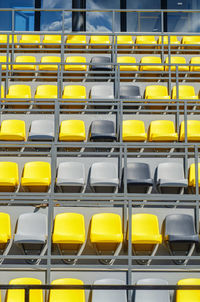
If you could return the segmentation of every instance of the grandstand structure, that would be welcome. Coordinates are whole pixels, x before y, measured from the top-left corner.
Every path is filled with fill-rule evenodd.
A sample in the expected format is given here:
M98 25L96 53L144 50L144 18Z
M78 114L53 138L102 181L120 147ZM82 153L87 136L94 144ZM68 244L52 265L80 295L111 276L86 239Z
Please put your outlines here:
M0 283L2 301L38 299L42 302L46 300L71 300L89 301L93 289L92 299L117 299L121 301L156 301L161 298L165 301L198 301L200 293L192 287L181 291L181 286L200 285L199 216L199 194L200 172L199 160L200 126L200 96L199 92L200 72L200 36L197 32L172 33L164 31L165 10L161 10L161 32L115 32L115 17L118 11L112 10L112 32L66 31L63 17L60 32L39 31L23 32L15 30L14 15L18 9L12 9L12 31L0 31L0 85L1 89L0 108L1 125L0 134ZM41 288L51 291L43 297ZM25 295L19 289L27 287ZM75 284L74 289L63 289ZM77 14L77 9L69 10ZM35 285L35 291L29 292ZM64 17L65 10L60 10ZM111 288L106 291L106 285Z

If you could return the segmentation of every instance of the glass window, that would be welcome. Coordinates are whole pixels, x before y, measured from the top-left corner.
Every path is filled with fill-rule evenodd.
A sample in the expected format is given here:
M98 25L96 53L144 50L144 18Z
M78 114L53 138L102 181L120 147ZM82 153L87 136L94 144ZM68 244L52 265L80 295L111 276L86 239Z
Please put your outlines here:
M61 31L62 29L62 19L63 17L61 12L41 12L41 23L40 27L42 31ZM72 7L72 1L70 0L42 0L42 5L41 7L45 9L71 9ZM72 13L70 12L65 12L64 15L64 29L67 31L71 31L72 17Z
M101 32L112 31L112 12L88 12L86 15L86 30L92 32L97 31ZM111 1L105 0L87 0L86 3L86 8L89 9L116 9L120 9L120 0ZM115 16L114 29L116 31L120 31L120 14L116 12Z

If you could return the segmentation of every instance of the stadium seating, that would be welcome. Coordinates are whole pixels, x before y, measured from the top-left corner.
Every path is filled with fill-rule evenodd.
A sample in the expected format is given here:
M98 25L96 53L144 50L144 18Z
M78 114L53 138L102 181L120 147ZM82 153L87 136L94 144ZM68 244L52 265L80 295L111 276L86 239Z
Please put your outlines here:
M83 121L79 120L66 120L61 122L59 137L59 140L62 141L83 141L86 139L85 126Z
M56 183L57 187L62 191L60 192L71 193L77 193L81 192L84 187L85 183L85 169L83 164L79 162L61 162L58 167Z
M72 251L75 251L77 255L81 255L85 245L86 236L85 235L85 227L84 216L80 214L76 213L62 213L57 215L56 215L55 219L53 232L52 239L53 244L56 244L58 248L61 255L66 255L68 251L68 253L72 253ZM68 263L71 262L70 259L64 259L66 258L62 259ZM74 261L72 260L75 264L77 260Z
M153 186L153 180L151 177L150 172L150 168L148 164L144 163L138 163L134 162L136 163L128 163L127 166L127 189L128 193L147 193L149 189ZM123 172L122 183L122 187L126 185L126 183L124 183L124 170Z
M162 235L160 234L159 227L158 219L156 215L150 214L146 214L142 213L140 214L133 214L132 217L132 230L131 237L133 252L135 255L142 254L147 254L152 256L155 255L159 245L160 244L162 243ZM129 231L127 231L127 240L129 240ZM150 264L151 260L148 260L146 264ZM141 263L145 263L145 261L141 259Z
M94 72L97 71L97 72L102 71L106 71L108 72L112 70L112 68L110 64L111 62L111 58L107 56L95 56L91 58L90 65L90 70ZM95 76L99 75L97 74L99 73L94 73ZM101 74L100 72L99 77Z
M122 130L122 135L123 141L127 142L136 141L145 141L147 138L147 134L145 131L145 126L143 121L135 120L125 120L123 121Z
M14 44L18 43L17 35L9 35L9 37L8 39L8 35L6 34L0 34L0 45L1 45L0 47L4 47L2 48L6 47L7 43L11 44L13 42ZM7 40L9 39L9 41ZM15 46L16 48L16 45Z
M120 64L125 64L127 63L132 65L121 65L120 66L120 71L126 71L132 73L134 71L138 71L138 67L137 65L133 65L133 64L137 62L136 61L135 57L124 56L120 56L120 58L118 55L117 59L117 63Z
M24 190L28 190L30 192L45 192L48 190L51 183L51 168L49 163L47 162L36 161L34 162L27 162L24 166L23 174L21 180L21 186L22 186Z
M25 300L25 291L21 289L11 289L7 291L6 300L6 302L10 302L15 301L24 302ZM41 285L42 283L39 279L31 278L18 278L10 280L9 285ZM30 301L32 302L34 301L43 302L43 295L42 290L38 289L36 290L30 290Z
M132 294L136 296L135 297L134 301L137 302L143 301L156 302L163 301L168 302L172 301L170 299L170 294L169 290L137 290ZM141 286L143 285L147 285L149 286L154 285L163 286L168 285L168 282L166 280L160 279L150 278L148 279L142 279L137 281L136 284L137 285Z
M44 35L44 38L42 42L43 43L43 47L48 48L55 48L60 47L61 43L61 35Z
M120 92L119 90L120 95L120 99L129 99L127 102L134 101L134 99L137 103L138 101L138 100L142 98L141 93L139 86L134 85L130 84L121 84L120 87ZM123 101L125 102L127 101L125 100Z
M25 141L26 139L26 133L25 122L21 120L4 120L3 122L2 120L0 131L0 140L7 141Z
M185 71L183 72L189 71L189 66L185 65L182 64L186 64L186 60L185 57L173 56L171 56L170 59L170 63L173 64L177 64L175 65L170 67L171 69L171 71L175 72L176 70L176 65L178 65L178 71ZM166 64L169 64L169 57L167 57L165 61ZM169 70L169 66L165 66L165 71L168 71Z
M92 302L98 302L103 300L104 302L108 302L112 300L114 300L117 302L127 302L127 298L126 291L124 290L117 291L115 290L109 290L105 291L101 290L93 290L92 293ZM94 283L94 285L120 285L125 285L125 282L119 279L99 279L101 280L96 280Z
M65 86L64 89L62 97L65 100L61 101L65 103L69 102L73 102L80 103L85 102L84 99L86 99L86 88L84 86L78 85L67 85L69 86ZM73 105L69 105L66 107L71 108L77 108L81 107L82 109L82 106ZM74 100L76 99L82 99L80 100ZM68 101L66 100L69 99ZM70 100L71 99L73 100Z
M181 214L173 214L166 216L164 223L164 239L169 251L171 255L189 255L191 256L194 250L195 246L199 244L199 236L196 231L195 229L194 220L192 216L191 215ZM177 264L183 264L181 263L187 264L188 260L183 260L179 259L173 261Z
M150 123L149 130L149 136L148 140L152 142L155 141L165 142L168 141L177 141L178 139L178 135L175 131L174 123L172 121L164 120L156 120L158 121L153 121Z
M121 218L118 214L110 213L100 213L92 216L90 233L90 237L91 243L95 246L96 252L101 256L104 252L106 256L109 252L113 252L114 255L118 255L121 249L122 245L123 238ZM109 260L100 259L101 262L105 264L113 264L115 259Z
M40 39L40 35L22 35L20 41L19 39L20 47L30 48L34 48L39 47L39 43L41 42Z
M55 101L58 97L58 92L57 85L39 85L36 90L35 95L34 97L37 103L40 102L44 103L46 102L51 104L53 100L55 103ZM38 104L36 105L40 108L54 108L54 105L49 104L47 105L42 104ZM43 100L44 99L46 100Z
M117 48L120 49L132 49L133 47L133 43L134 45L133 41L132 36L124 35L118 35L117 38Z
M192 57L190 61L190 64L200 64L200 58L198 57ZM190 66L190 72L196 72L200 71L200 66L196 65L198 66Z
M145 99L170 99L170 97L168 93L167 87L160 85L149 85L151 86L146 86L145 93Z
M177 38L177 36L170 36L169 42L168 40L168 36L163 36L163 39L162 36L159 36L158 40L158 44L162 44L163 43L165 48L167 48L170 41L170 46L171 48L175 48L179 47L180 42ZM162 48L162 46L159 47Z
M162 71L164 70L164 66L161 65L162 61L161 63L161 58L159 57L153 56L151 57L142 57L141 61L139 62L141 63L140 70L141 71ZM156 64L154 65L146 65L147 64ZM143 64L145 64L145 65L141 65Z
M67 71L85 71L87 70L87 66L83 64L79 65L70 65L69 63L86 63L86 59L85 57L77 56L70 56L66 58L66 63L67 63L69 64L66 64L64 68L66 72Z
M183 165L178 163L168 162L166 163L160 163L157 168L156 178L156 185L159 192L164 194L169 193L178 194L182 192L183 194L183 189L187 187L188 186L188 182L184 175Z
M139 35L137 36L135 41L136 45L135 47L141 49L151 49L156 47L157 43L156 38L155 40L155 36L145 36Z
M193 86L189 85L178 85L179 89L178 90L179 94L177 97L177 91L176 86L173 87L172 92L172 99L177 99L175 98L184 99L195 100L199 98L197 97L199 96L195 95L195 90Z
M25 214L21 214L18 219L17 229L16 233L14 237L14 243L20 246L25 255L36 255L38 254L43 256L46 250L46 246L45 246L47 239L47 217L45 214L35 213L27 213ZM33 259L29 260L25 260L30 264L38 264L40 263L40 259Z
M110 42L109 36L101 36L97 35L99 36L92 35L91 37L90 35L90 41L89 39L90 47L92 48L96 48L96 49L100 48L101 49L105 48L109 48L111 43Z
M0 178L0 192L11 192L15 191L18 187L19 183L18 166L18 164L14 162L5 162L1 161L0 164L1 175Z
M74 301L85 302L85 294L84 290L77 289L71 290L73 289L66 290L60 289L62 290L56 290L51 289L49 295L49 302L59 302L66 301L70 302ZM69 278L65 278L61 279L58 279L51 282L51 285L83 285L83 283L81 280Z
M117 139L116 133L115 126L113 121L105 120L96 120L92 122L90 126L90 131L89 136L91 141L97 142L104 141L116 141Z
M29 85L12 85L9 87L8 94L6 94L6 102L30 102L31 94L31 89ZM27 108L27 105L17 105L13 104L12 107L15 108ZM23 100L21 99L25 99L26 100ZM9 106L11 106L10 104Z
M85 48L87 41L86 40L86 36L84 35L69 35L66 40L66 47L69 48Z
M13 70L17 71L21 70L36 71L36 65L33 64L36 63L36 58L33 56L17 56L15 60L15 63L33 63L31 64L26 64L28 65L24 64L20 65L21 64L13 65Z
M43 64L39 65L39 71L46 71L44 72L51 71L57 71L58 69L58 65L56 64L50 64L53 63L59 63L61 62L61 58L58 56L44 56L42 57L40 62L42 63L46 63L47 64Z
M113 163L109 162L99 162L97 163L93 163L91 167L90 176L90 180L89 180L91 188L97 193L110 193L115 192L118 188L119 182L117 165Z
M52 120L35 120L33 121L32 121L28 137L28 140L33 141L53 141L54 139L54 121Z
M9 63L10 61L10 57L8 57L8 62L7 60L7 56L0 56L0 63ZM7 65L6 64L2 64L1 66L1 70L4 71L8 68L8 70L10 70L10 66L9 64L7 68Z
M0 215L0 219L1 223L0 228L0 250L3 252L7 244L10 241L11 237L11 224L10 215L6 213L2 213L1 211Z
M196 302L200 299L200 294L199 290L177 290L176 293L176 302L186 302L189 300ZM177 285L183 286L186 285L188 286L193 285L199 286L200 284L200 279L198 278L190 278L186 279L183 279L178 281Z
M189 177L188 184L191 188L191 189L195 190L196 184L196 178L195 165L194 163L190 165L189 172ZM200 165L198 162L198 187L200 184Z
M195 142L199 142L200 140L200 121L196 120L187 120L187 139L190 143L190 141ZM180 127L179 140L181 141L185 141L185 123L186 122L182 121Z
M198 46L200 43L200 37L198 36L183 36L182 39L181 44L185 44L181 47L184 49L191 48L195 48L193 49L200 47Z

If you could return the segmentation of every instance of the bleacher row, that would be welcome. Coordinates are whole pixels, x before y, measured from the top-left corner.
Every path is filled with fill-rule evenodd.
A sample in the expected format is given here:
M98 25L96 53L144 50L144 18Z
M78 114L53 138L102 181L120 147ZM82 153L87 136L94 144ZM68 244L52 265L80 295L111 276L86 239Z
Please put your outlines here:
M145 130L145 125L143 121L139 120L124 120L122 124L122 140L125 142L138 142L136 141L144 142L148 140L150 142L174 142L176 141L185 142L185 123L183 120L180 125L179 139L173 122L168 120L162 120L152 121L149 126L148 135ZM114 122L110 120L96 120L91 123L87 141L100 142L110 142L119 140L119 135L117 135ZM65 120L60 123L59 137L59 141L76 142L86 141L86 130L84 121L80 120ZM26 141L26 123L22 120L3 120L1 124L0 133L0 141ZM54 130L54 120L35 120L31 122L30 131L29 130L27 141L53 141L55 137ZM187 140L191 142L200 142L200 120L187 120Z
M181 250L187 255L192 248L192 252L195 246L199 246L200 241L199 236L195 229L195 225L193 216L184 214L172 214L166 216L162 224L163 233L160 232L158 218L156 215L143 213L132 214L131 241L134 255L150 255L157 250L159 245L164 244L171 255L172 254L181 255L181 251L176 249L180 243L184 243L184 248ZM120 215L113 213L98 213L91 216L91 225L88 236L94 250L100 255L104 253L118 255L122 248L122 244L126 248L129 237L128 221L126 222L127 228L126 236L123 236L122 223ZM58 247L58 250L61 255L69 255L74 251L80 256L84 251L87 238L84 215L77 213L62 213L56 215L54 219L54 225L52 235L52 243ZM47 215L38 213L26 213L19 216L16 231L13 237L14 244L21 245L22 250L26 255L30 254L34 246L35 253L44 254L42 250L47 241L48 233ZM11 223L10 215L6 213L0 213L1 225L0 235L1 251L6 250L6 256L9 252L12 244ZM109 260L107 264L114 263L115 260ZM180 260L175 264L182 264ZM37 264L41 261L36 258ZM9 250L7 246L10 241ZM99 261L105 263L101 258ZM31 264L36 264L33 260ZM64 257L63 262L67 261ZM3 257L0 262L3 263ZM70 263L70 255L68 261ZM31 261L27 260L29 264Z
M170 40L168 43L168 36L159 37L158 40L155 36L147 35L149 36L138 35L135 40L135 43L131 35L118 35L116 43L119 45L126 45L130 48L133 48L133 45L136 44L136 47L140 48L140 45L147 45L153 47L161 46L163 41L164 45L170 44L174 47L179 47L180 44L187 45L186 47L191 45L193 46L197 45L197 48L200 43L200 36L183 36L180 42L176 36L170 36ZM51 47L56 44L61 45L62 40L61 35L45 35L42 41L40 35L34 34L35 35L23 34L19 39L17 35L10 35L9 40L7 35L1 33L0 38L0 44L5 45L11 43L17 44L22 47L34 46L38 47L42 42L44 47ZM99 46L103 48L109 48L111 44L111 38L107 35L97 35L99 36L91 35L89 43L91 47L95 47L99 48ZM72 47L77 44L79 47L79 43L83 48L87 44L86 35L72 35L67 35L67 38L64 37L64 42L68 47Z
M96 302L104 300L105 302L109 302L110 300L114 300L117 302L127 302L127 294L125 290L101 290L95 289L91 291L90 299L87 301L85 294L85 290L81 289L51 289L48 296L48 301L50 302L67 301L72 302L76 300L80 302L84 302L89 301ZM159 302L161 298L165 302L175 301L176 302L184 302L193 301L197 302L199 299L199 294L198 290L179 290L170 292L168 289L164 290L146 290L136 289L131 295L131 300L134 302L139 302L148 300L150 302ZM150 278L148 279L139 279L135 284L139 286L144 285L149 286L153 285L164 286L168 285L167 281L163 279ZM9 285L19 285L23 284L28 285L40 285L42 284L41 280L33 278L18 278L10 280ZM80 279L66 278L61 279L52 280L51 285L66 285L83 286L84 282ZM24 295L23 290L17 289L15 290L8 290L6 297L5 302L10 302L17 299L17 301L22 302L24 301ZM93 284L94 286L107 285L116 285L121 286L125 285L125 281L118 279L101 279L95 280ZM30 297L31 301L36 300L39 302L44 302L42 289L35 290L30 290ZM184 285L190 286L191 285L200 285L200 278L192 278L190 279L182 279L177 282L177 285L181 286Z

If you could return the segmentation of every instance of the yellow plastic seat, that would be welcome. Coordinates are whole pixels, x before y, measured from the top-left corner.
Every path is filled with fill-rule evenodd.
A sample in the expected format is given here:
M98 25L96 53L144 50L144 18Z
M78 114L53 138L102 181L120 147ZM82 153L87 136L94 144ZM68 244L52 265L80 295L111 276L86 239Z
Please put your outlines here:
M85 239L85 229L84 216L80 214L76 213L62 213L55 216L54 227L52 239L53 243L60 244L80 244L84 243Z
M11 101L16 102L24 102L26 101L22 99L30 99L31 97L31 87L28 85L11 85L9 88L8 94L6 96L7 102ZM13 105L13 107L16 107L18 105ZM21 106L24 107L26 107L26 105Z
M121 35L117 36L117 48L120 49L131 49L133 48L133 44L134 44L132 36L128 35L122 35L120 36Z
M190 61L190 64L200 64L200 57L192 57ZM199 72L200 70L200 65L198 66L190 66L190 71L193 72L191 71L195 71Z
M5 63L7 62L8 64L10 61L10 57L8 58L8 62L7 61L7 56L0 56L0 63ZM3 64L1 66L1 70L4 71L6 70L6 64L5 65ZM8 70L10 70L10 65L8 65Z
M194 163L190 165L189 172L189 181L188 183L190 187L195 187L196 185L195 169L195 165ZM200 186L200 163L198 163L198 186Z
M161 58L159 57L151 56L147 56L149 57L144 57L142 58L140 63L143 64L161 64L162 62L161 63ZM141 65L140 67L140 71L162 71L164 70L164 66L160 65Z
M61 62L61 58L57 56L44 56L42 57L40 62L43 63L48 63L46 64L39 65L39 70L42 71L56 71L58 70L58 66L57 64L53 65L55 64L48 64L51 63L59 63Z
M179 99L189 99L194 100L199 98L197 97L199 96L195 95L195 90L193 86L187 85L179 85ZM177 90L175 85L172 90L172 99L176 99L177 97Z
M80 289L71 289L67 290L58 289L54 290L50 290L49 297L49 302L85 302L85 294L84 290ZM51 285L84 285L83 281L76 279L66 278L62 278L64 279L58 279L51 282Z
M191 48L196 49L194 48L199 48L200 42L200 36L183 36L181 43L181 44L185 44L181 47L184 49L185 48ZM195 44L198 46L191 46Z
M4 47L5 48L8 41L8 35L4 34L0 34L0 47ZM11 34L9 37L9 44L11 44L13 40L14 43L18 43L17 35L13 35L15 36L13 38ZM10 45L9 45L10 47L12 46ZM16 45L15 46L16 48Z
M174 123L172 121L166 120L156 120L158 121L153 121L150 123L149 132L149 138L148 138L150 142L153 141L177 141L178 139L178 135L175 131Z
M4 87L5 86L1 85L1 98L4 98L5 96Z
M200 121L196 120L187 120L187 140L190 141L199 142L200 140ZM185 139L185 123L186 122L182 121L180 127L180 132L179 139L180 141L184 141Z
M8 242L11 238L11 224L10 215L6 213L0 213L0 222L1 220L0 229L0 249L3 249Z
M25 290L21 289L11 289L7 291L6 302L25 302ZM43 283L39 280L34 278L16 278L18 279L14 279L10 280L9 285L40 285ZM42 290L38 289L36 290L30 290L29 293L29 302L33 302L37 301L38 302L43 302L43 294Z
M34 65L35 62L36 64L36 58L33 56L17 56L15 60L16 63L33 63L33 64L23 65L17 64L19 65L13 65L13 70L25 70L36 71L36 65Z
M186 61L185 57L173 56L171 56L171 64L187 64ZM189 71L189 66L179 65L178 68L179 71ZM171 71L176 71L176 66L171 66ZM170 63L169 62L169 58L167 57L165 61L166 64ZM165 71L168 71L169 70L169 66L165 66Z
M62 98L66 100L63 102L67 102L67 99L73 99L68 101L69 102L77 102L75 103L85 102L84 99L86 99L86 88L84 86L78 85L67 85L69 86L65 86L64 89L62 97ZM69 107L73 108L75 107L76 109L76 105L69 105ZM73 100L75 99L82 99L80 100Z
M36 100L41 99L51 99L56 100L58 98L58 94L57 85L39 85L36 90L35 97ZM54 105L45 105L41 104L43 105L37 105L41 108L54 108ZM52 102L52 100L45 100L47 101L39 100L42 102Z
M100 213L92 216L91 224L90 239L92 243L121 243L123 240L121 217L117 214L111 213Z
M86 38L86 36L84 35L69 35L66 40L66 47L73 48L85 48L86 46L85 44L87 43Z
M44 35L44 39L43 39L42 43L44 43L43 47L48 48L55 48L60 47L61 41L61 35Z
M0 169L1 173L0 178L0 192L12 192L16 190L16 189L19 184L19 183L18 164L14 162L0 162Z
M143 121L135 120L126 120L124 121L123 122L122 135L123 141L145 141L147 138L147 134L145 131L145 126Z
M84 141L86 138L85 125L83 121L79 120L66 120L61 122L59 137L59 140L62 141Z
M133 214L132 217L132 244L161 244L162 242L162 235L160 234L159 227L158 219L156 215L148 214L140 213L142 214ZM129 238L129 232L127 232L127 241Z
M155 36L144 36L140 35L136 37L136 39L135 43L137 44L136 47L137 48L153 48L157 45L157 41L155 40ZM147 45L149 46L146 46Z
M150 85L146 87L145 92L145 99L170 99L170 95L169 97L167 87L159 85Z
M36 161L34 162L27 162L24 166L23 174L22 176L21 183L22 187L26 189L26 188L31 192L43 192L47 191L51 183L51 167L49 163L45 162Z
M68 64L64 66L64 70L67 71L85 71L87 70L87 66L83 64L79 65L68 65ZM70 56L66 58L66 63L86 63L86 58L81 56Z
M7 141L25 141L26 139L26 133L25 122L21 120L4 120L3 122L2 120L0 131L0 140Z
M199 302L200 300L200 290L187 290L183 289L185 290L177 290L176 293L176 302L188 302L190 301L195 302ZM178 281L177 285L181 285L179 286L185 285L189 285L187 286L194 285L200 285L200 278L190 278L186 279L183 279Z
M170 36L170 47L173 48L178 47L180 43L180 41L178 41L177 36ZM169 43L168 42L168 36L163 36L163 39L162 36L159 36L158 40L158 44L162 44L163 43L165 48L167 48ZM162 48L162 46L158 47L161 48Z
M135 57L123 56L119 57L117 57L117 63L121 64L119 63L126 64L124 63L132 64L136 63L136 61ZM134 65L120 65L120 71L138 71L138 66Z
M93 34L90 38L90 42L89 40L90 46L92 48L97 48L95 49L102 48L109 48L111 43L110 42L109 36L99 36L101 35L93 36Z
M19 41L21 47L28 47L32 48L39 47L39 45L38 45L40 42L40 35L22 35L20 40Z

